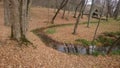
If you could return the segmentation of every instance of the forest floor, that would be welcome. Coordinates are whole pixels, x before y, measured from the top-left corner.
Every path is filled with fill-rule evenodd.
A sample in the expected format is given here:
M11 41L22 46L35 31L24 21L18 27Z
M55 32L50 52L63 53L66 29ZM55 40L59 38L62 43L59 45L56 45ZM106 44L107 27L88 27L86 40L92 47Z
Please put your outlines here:
M85 39L91 41L92 41L95 31L97 24L97 21L95 21L96 23L92 23L90 24L90 28L85 27L88 25L86 24L79 24L75 35L72 34L74 26L75 25L69 25L58 27L49 28L44 30L44 33L45 31L48 35L49 36L54 39L61 42L66 43L64 42L71 43L75 43L75 40L78 39ZM116 21L112 20L107 22L105 21L103 21L101 22L97 32L96 39L97 37L98 36L105 32L119 32L120 30L120 25L119 21ZM83 23L82 21L81 23ZM50 32L51 30L51 34Z
M10 28L5 26L4 26L3 22L4 24L3 8L0 8L0 68L120 68L120 56L115 55L113 56L96 56L98 57L87 55L78 55L80 56L74 55L70 55L59 52L53 49L46 46L45 45L40 39L40 38L35 35L31 30L51 25L46 21L48 20L47 15L48 17L47 13L48 13L46 8L35 7L31 9L31 17L29 25L29 30L27 34L27 38L33 43L36 48L35 48L31 46L19 46L18 43L9 39L10 35ZM60 13L55 22L55 24L61 24L70 23L74 23L75 21L75 19L71 16L69 21L65 20L63 20L60 18L62 14ZM52 9L51 8L49 17L50 21L54 13ZM84 21L86 21L87 18L85 18L81 20Z

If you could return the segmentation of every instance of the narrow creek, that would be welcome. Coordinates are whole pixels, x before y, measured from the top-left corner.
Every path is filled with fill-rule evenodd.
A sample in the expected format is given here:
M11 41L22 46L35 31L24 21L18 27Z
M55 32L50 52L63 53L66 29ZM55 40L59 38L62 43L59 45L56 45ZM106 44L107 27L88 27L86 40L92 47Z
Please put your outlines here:
M56 26L50 26L48 27L44 27L37 30L35 30L35 34L41 38L41 39L47 46L57 50L64 53L77 54L91 54L96 51L99 52L104 53L102 54L106 54L110 46L105 46L107 47L103 46L99 47L93 46L86 46L88 47L78 44L74 44L64 43L58 42L58 41L53 39L47 35L44 31L44 30L48 28L52 28ZM118 47L113 48L113 52L115 50L120 50L120 46ZM60 26L59 24L58 26Z

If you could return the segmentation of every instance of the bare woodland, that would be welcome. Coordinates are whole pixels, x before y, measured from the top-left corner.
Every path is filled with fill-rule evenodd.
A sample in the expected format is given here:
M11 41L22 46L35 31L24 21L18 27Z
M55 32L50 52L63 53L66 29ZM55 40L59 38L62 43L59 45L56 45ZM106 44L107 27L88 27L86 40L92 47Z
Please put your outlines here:
M1 15L0 23L0 27L2 28L0 32L1 33L0 37L1 37L0 42L0 61L0 68L6 68L6 65L2 65L2 63L5 64L8 62L8 68L10 62L11 68L24 68L28 67L33 68L39 67L37 68L73 68L71 67L78 68L94 68L92 67L99 68L119 68L120 66L120 49L120 36L119 32L120 32L119 28L120 22L120 0L0 0L0 14L4 16L2 17ZM86 56L79 54L80 49L78 48L82 47L81 50L85 48ZM7 55L15 54L17 56L16 60L11 56L7 56L5 52L11 53ZM94 50L99 50L100 46L103 51L100 53ZM92 55L100 55L104 55L106 56L95 57ZM13 49L13 52L8 50L8 48ZM113 52L119 55L112 55ZM27 49L23 46L29 46ZM9 47L3 45L11 45ZM61 47L61 49L57 49L57 47ZM104 50L105 54L101 54ZM1 59L1 57L6 60L5 61ZM17 53L17 49L19 49L18 54ZM29 59L27 63L27 58ZM61 51L60 53L57 51ZM23 59L22 57L21 55L23 55ZM5 35L3 34L2 33L5 33ZM104 37L109 36L106 38ZM3 39L6 38L7 36L7 39ZM84 38L85 36L85 39L81 39ZM106 42L104 41L109 40ZM19 61L17 61L18 58ZM108 31L109 33L106 32ZM75 42L78 41L77 43ZM17 46L12 46L15 45ZM115 51L116 48L116 53ZM81 56L76 56L79 55Z

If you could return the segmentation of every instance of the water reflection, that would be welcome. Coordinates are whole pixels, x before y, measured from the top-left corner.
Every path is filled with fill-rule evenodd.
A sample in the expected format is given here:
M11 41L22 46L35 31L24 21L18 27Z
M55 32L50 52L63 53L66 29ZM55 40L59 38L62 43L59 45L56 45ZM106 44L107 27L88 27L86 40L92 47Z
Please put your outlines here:
M103 46L100 47L92 46L87 47L89 48L79 45L65 44L61 45L63 44L56 44L56 45L55 49L64 53L69 53L74 54L78 53L76 54L89 54L86 52L90 52L88 53L91 54L96 51L99 52L103 53L101 54L106 54L110 46L105 47ZM119 50L119 47L115 47L115 48L112 49L114 50ZM88 50L89 50L90 51L88 51Z

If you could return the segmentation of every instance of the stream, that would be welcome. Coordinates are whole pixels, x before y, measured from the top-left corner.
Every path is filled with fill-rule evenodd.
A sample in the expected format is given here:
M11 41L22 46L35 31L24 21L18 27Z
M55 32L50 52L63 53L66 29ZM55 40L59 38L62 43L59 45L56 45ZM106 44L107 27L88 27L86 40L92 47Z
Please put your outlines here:
M78 44L72 44L66 43L62 43L53 39L47 35L44 31L44 30L48 28L46 27L47 28L42 28L40 29L35 31L35 34L41 38L41 39L47 46L57 50L64 53L77 54L84 54L82 55L87 54L92 54L92 53L97 51L98 52L103 53L101 54L106 54L110 46L100 46L102 47L98 46L100 47L89 45L91 46L85 46ZM120 46L113 48L112 51L116 50L120 50Z

